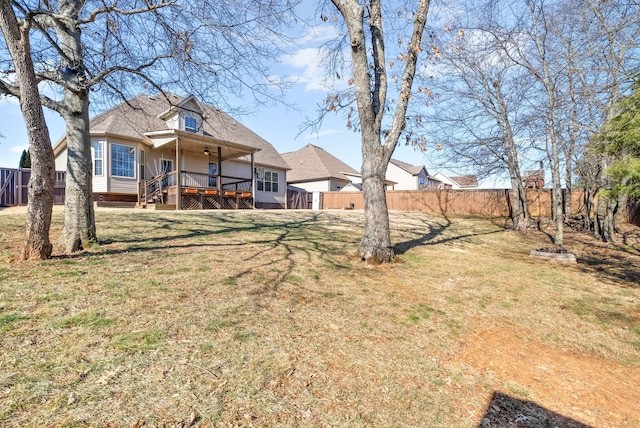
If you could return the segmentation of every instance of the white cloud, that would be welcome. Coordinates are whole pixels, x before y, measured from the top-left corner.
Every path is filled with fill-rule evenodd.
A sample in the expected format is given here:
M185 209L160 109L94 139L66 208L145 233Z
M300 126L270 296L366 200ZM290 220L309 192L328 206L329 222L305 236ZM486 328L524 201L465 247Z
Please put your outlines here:
M335 39L339 36L337 29L331 25L318 25L310 28L308 32L299 40L296 42L302 43L309 42L320 43Z
M347 77L343 75L340 78L329 69L325 60L325 50L321 48L303 48L293 54L282 57L282 63L286 66L293 68L294 72L287 74L290 81L304 85L305 90L310 91L338 91L346 89L347 85Z
M320 131L318 132L314 132L304 137L305 140L314 140L327 136L332 135L341 134L344 132L336 129L329 129L327 130Z
M285 56L282 60L284 64L293 68L297 71L290 77L293 81L304 85L306 90L311 91L324 91L329 89L326 83L327 75L327 70L321 63L321 57L322 49L318 48L304 48L299 50L294 54Z

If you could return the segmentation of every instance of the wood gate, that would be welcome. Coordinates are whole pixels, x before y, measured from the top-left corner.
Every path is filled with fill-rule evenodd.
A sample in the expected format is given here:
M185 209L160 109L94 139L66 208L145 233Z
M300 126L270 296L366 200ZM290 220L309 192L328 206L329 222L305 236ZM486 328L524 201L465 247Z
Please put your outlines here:
M0 168L0 206L15 206L28 204L28 183L31 173L31 169L18 169ZM65 172L60 172L56 171L55 176L56 180L54 190L54 204L64 204L65 190Z
M310 192L287 189L287 209L312 209L312 198L313 194Z

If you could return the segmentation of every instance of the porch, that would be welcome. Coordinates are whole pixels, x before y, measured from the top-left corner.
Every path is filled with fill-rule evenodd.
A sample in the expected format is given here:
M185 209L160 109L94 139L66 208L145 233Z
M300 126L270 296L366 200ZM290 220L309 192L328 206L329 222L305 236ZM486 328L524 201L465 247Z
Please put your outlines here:
M255 167L254 156L259 149L244 145L216 139L212 137L178 130L171 130L144 134L150 139L154 149L149 155L155 157L159 167L159 174L148 180L139 180L138 185L138 207L161 206L165 209L187 210L202 209L251 209L255 207L254 174ZM154 154L156 150L169 150L175 157L165 157ZM241 168L228 164L227 161L235 161L244 158Z
M254 209L254 203L252 179L200 173L189 171L172 171L149 180L144 180L139 183L138 206L143 207L154 205L170 206L180 209L190 210L199 209ZM179 174L180 180L176 180Z

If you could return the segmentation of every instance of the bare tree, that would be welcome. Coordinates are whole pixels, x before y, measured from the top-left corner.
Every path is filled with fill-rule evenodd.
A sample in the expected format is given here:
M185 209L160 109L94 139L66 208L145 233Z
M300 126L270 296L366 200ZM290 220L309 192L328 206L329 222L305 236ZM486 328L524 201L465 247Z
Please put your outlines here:
M27 127L29 142L29 151L32 157L31 174L28 185L28 195L29 199L27 212L25 245L23 251L23 258L47 259L51 254L52 246L49 240L49 233L53 201L53 191L55 183L55 173L53 161L53 152L40 100L36 77L31 59L29 33L31 24L27 21L19 22L9 0L0 0L0 28L14 64L18 81L15 85L6 88L7 83L0 82L0 90L7 89L18 92L21 110Z
M386 263L395 258L391 244L389 220L385 192L385 173L392 154L406 125L406 112L412 93L412 87L419 55L423 49L422 42L430 0L420 0L415 10L410 10L409 5L399 11L400 15L410 17L410 32L406 50L398 55L398 62L404 66L400 79L400 88L395 100L388 100L389 78L388 74L387 39L384 32L382 0L370 0L363 2L356 0L332 0L343 20L347 30L353 70L353 88L362 140L362 173L365 217L364 233L359 248L359 255L363 261L375 264Z
M523 123L528 120L528 111L523 100L527 98L530 87L526 73L504 53L503 48L518 41L517 32L512 29L501 27L502 20L507 18L499 10L495 2L490 1L479 5L464 3L456 6L456 12L440 38L441 54L436 66L438 70L437 77L421 76L434 93L429 122L430 139L435 139L443 149L444 158L450 163L470 164L478 174L486 176L498 173L506 168L509 174L512 202L511 216L514 229L522 231L528 228L528 213L519 156L527 150Z
M66 0L36 3L14 0L9 3L20 14L19 19L30 22L38 35L31 40L37 81L49 84L55 95L41 97L41 103L61 114L65 121L68 156L64 230L60 239L67 254L97 240L92 202L92 179L91 146L89 138L89 93L93 89L92 103L126 99L142 89L152 91L181 91L195 94L218 105L224 104L224 95L230 93L239 94L247 90L261 102L276 98L272 89L278 85L269 74L268 61L280 53L285 17L293 15L294 0L252 0L223 2L207 1L195 5L177 0L163 0L156 2L133 0L124 2ZM6 94L18 96L17 88L6 84L0 88ZM0 61L9 62L0 55Z

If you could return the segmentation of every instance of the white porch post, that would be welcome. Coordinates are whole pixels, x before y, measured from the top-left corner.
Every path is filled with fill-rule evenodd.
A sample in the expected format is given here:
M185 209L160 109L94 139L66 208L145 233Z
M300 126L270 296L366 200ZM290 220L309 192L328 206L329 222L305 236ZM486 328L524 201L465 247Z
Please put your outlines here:
M182 210L181 184L180 153L180 139L176 137L176 210Z
M251 160L251 186L250 190L252 197L252 206L255 210L255 202L256 198L255 189L255 161L254 156L255 158L255 152L251 152L250 158Z
M219 200L220 208L223 208L223 200L222 179L222 158L221 160L222 154L222 147L218 145L217 150L217 183Z

